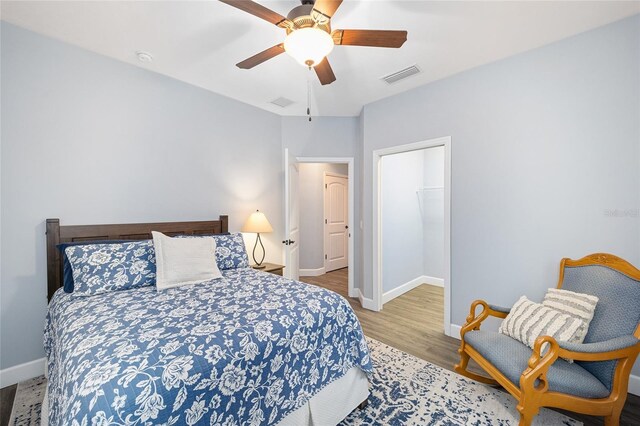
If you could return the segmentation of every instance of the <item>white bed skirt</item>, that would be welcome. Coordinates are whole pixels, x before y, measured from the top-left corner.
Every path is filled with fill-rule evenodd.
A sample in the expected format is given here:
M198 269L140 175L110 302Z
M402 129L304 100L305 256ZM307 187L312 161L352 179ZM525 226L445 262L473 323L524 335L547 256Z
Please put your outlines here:
M341 421L362 402L369 397L368 380L366 375L359 367L352 367L345 375L326 386L314 396L303 406L288 415L279 422L278 426L319 426L336 425ZM48 390L46 390L41 411L41 426L48 426Z
M344 376L326 386L313 397L303 406L288 415L279 422L278 426L319 426L336 425L341 421L369 396L367 375L359 367L352 367Z

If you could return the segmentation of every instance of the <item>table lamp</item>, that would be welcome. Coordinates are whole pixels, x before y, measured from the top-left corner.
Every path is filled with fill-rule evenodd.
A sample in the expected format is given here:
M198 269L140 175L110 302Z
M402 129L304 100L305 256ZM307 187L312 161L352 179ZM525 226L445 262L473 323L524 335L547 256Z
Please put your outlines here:
M259 234L266 233L273 232L273 229L271 225L264 214L258 210L249 216L241 231L247 233L256 233L257 235L256 241L253 250L252 254L255 264L254 268L261 269L266 267L262 265L266 253ZM259 242L263 252L261 260L258 262L256 258L256 249Z

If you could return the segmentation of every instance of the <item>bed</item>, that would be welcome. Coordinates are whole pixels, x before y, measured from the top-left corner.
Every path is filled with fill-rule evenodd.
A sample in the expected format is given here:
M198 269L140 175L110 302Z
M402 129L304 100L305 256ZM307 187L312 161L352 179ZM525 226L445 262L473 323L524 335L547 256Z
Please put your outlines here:
M200 284L159 291L151 286L86 296L65 293L62 288L63 258L56 248L59 243L102 240L146 240L153 229L169 235L192 236L227 233L228 217L222 216L216 221L113 225L60 226L59 219L47 219L47 258L49 307L45 326L44 341L47 358L48 385L43 410L43 425L147 425L240 424L321 425L336 424L368 398L368 378L372 368L368 350L359 322L346 300L333 292L247 267L222 270L223 277Z

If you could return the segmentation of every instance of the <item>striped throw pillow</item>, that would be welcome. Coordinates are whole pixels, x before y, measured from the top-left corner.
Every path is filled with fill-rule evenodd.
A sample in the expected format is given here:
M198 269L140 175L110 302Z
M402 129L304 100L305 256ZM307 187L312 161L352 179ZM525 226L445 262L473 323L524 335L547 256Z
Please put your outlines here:
M582 324L581 320L550 307L528 300L526 296L522 296L514 305L510 312L500 326L499 332L515 339L525 344L529 347L533 349L536 339L540 336L547 335L551 336L560 341L576 342L576 336L579 331ZM546 344L541 350L546 351Z
M576 339L576 343L582 343L587 335L590 322L593 318L598 301L598 297L590 295L554 288L549 288L543 300L543 305L557 310L563 313L571 316L581 321L581 326L577 332Z

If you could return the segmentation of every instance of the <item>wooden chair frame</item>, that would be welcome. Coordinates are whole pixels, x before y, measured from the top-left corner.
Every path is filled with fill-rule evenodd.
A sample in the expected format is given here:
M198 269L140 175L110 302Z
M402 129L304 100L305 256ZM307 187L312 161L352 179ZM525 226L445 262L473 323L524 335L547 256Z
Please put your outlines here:
M517 410L520 414L520 426L529 426L541 407L552 407L597 416L604 416L606 426L617 426L626 400L630 373L636 359L640 351L640 343L623 349L600 353L586 353L570 351L560 348L556 340L549 336L539 336L535 342L532 354L528 361L528 366L521 375L518 387L501 372L465 341L465 333L479 329L483 321L490 316L505 319L508 313L503 311L494 309L483 300L476 300L471 304L470 313L461 331L461 344L458 352L461 358L460 363L454 366L456 372L477 381L492 385L502 385L518 402ZM582 361L598 361L619 360L616 366L610 395L606 398L592 399L548 391L547 371L558 357L567 358ZM611 254L595 253L578 260L563 258L560 264L560 275L557 288L561 288L564 276L565 267L572 267L594 265L605 266L622 273L636 280L640 280L640 271L624 260ZM477 362L491 377L487 377L468 371L467 367L470 358ZM550 347L546 354L542 355L540 351L546 342ZM634 336L640 339L640 323L634 331ZM476 315L477 306L483 307L481 311Z

